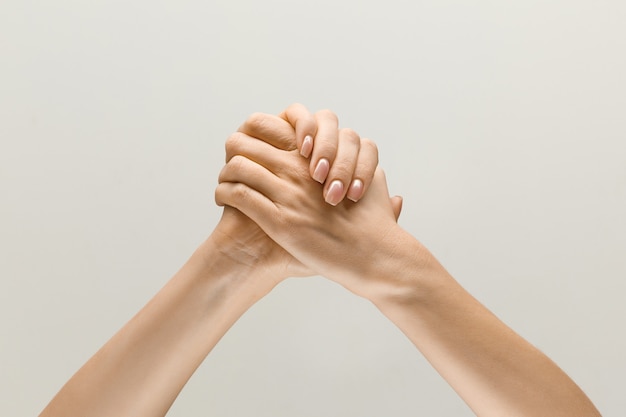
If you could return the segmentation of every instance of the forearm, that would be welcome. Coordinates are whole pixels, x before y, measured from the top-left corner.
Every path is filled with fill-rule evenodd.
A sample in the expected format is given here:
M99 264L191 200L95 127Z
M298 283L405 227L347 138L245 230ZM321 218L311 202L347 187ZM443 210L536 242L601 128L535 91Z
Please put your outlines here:
M593 405L573 381L548 358L509 328L460 286L417 241L404 235L393 248L394 258L389 268L379 272L387 276L385 281L394 283L396 289L373 301L381 311L402 330L429 361L473 410L478 416L595 416L600 415Z
M232 260L220 255L210 238L191 257L176 275L156 294L154 298L111 339L70 379L42 413L42 417L77 415L88 417L95 416L164 416L184 385L202 361L229 328L263 293L249 282L254 279L247 270L238 267Z

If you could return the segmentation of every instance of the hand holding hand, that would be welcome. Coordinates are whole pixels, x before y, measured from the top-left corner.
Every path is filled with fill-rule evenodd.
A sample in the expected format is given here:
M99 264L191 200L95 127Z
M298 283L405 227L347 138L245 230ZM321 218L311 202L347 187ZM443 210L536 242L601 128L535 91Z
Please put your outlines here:
M376 283L364 281L367 271L377 260L376 252L382 241L393 241L393 233L399 229L396 222L400 209L400 199L390 200L382 170L376 170L377 150L373 142L359 138L353 131L339 132L334 164L340 166L338 178L355 178L350 172L360 172L364 183L371 189L359 202L344 201L333 207L327 204L322 196L323 186L311 179L308 164L297 149L285 150L284 142L293 134L293 127L276 116L256 114L241 127L239 133L231 137L227 144L227 163L220 175L220 184L216 190L217 204L235 207L253 220L276 242L305 266L342 284L357 294L366 295ZM334 192L332 181L324 196Z
M302 104L296 103L291 105L278 116L290 123L295 130L297 147L305 158L311 157L309 167L311 177L320 183L324 184L323 193L326 202L332 205L336 205L345 197L355 202L363 197L373 176L374 170L378 163L378 154L373 143L367 140L363 140L365 146L372 148L362 153L359 152L361 140L356 132L350 129L339 129L338 117L331 110L321 110L312 115ZM250 129L247 133L253 136L258 132Z
M307 165L306 160L302 156L302 146L308 146L305 138L310 131L315 137L315 149L323 168L329 163L330 169L322 168L324 179L328 178L323 187L307 178L308 183L316 188L316 194L336 206L346 195L353 200L360 199L372 182L378 161L377 149L373 142L363 139L350 129L337 130L337 117L326 109L313 116L302 105L291 105L280 117L258 113L252 114L240 128L227 139L226 146L226 161L232 161L231 166L236 165L240 157L250 157L258 163L265 157L276 156L275 151L281 150L299 158L298 164ZM235 208L225 205L222 218L211 237L221 251L244 267L261 269L267 272L268 278L255 284L260 286L260 292L267 292L285 278L292 276L308 276L320 273L304 265L269 237L255 222ZM397 217L401 209L401 197L394 197L390 202ZM290 160L275 160L276 165L289 169ZM256 157L250 152L254 148L259 153ZM310 171L311 175L319 174L319 169ZM299 172L307 177L305 168ZM348 191L345 184L353 184ZM290 119L293 126L285 121ZM298 142L301 148L298 152Z

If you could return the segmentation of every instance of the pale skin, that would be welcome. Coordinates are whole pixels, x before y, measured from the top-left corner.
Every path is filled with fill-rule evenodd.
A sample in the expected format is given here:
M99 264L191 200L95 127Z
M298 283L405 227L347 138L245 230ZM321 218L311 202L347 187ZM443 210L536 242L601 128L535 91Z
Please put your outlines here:
M156 294L151 301L116 334L70 379L42 412L40 416L164 416L184 385L209 352L239 317L251 306L287 277L317 275L313 265L305 266L273 241L253 222L234 208L226 207L220 221L214 230L170 281ZM330 152L323 155L336 165L352 166L353 162L359 160L363 163L349 175L358 174L365 185L371 182L377 163L376 149L359 150L342 156L333 151L343 139L338 131L329 136L315 135L316 140ZM288 136L282 137L275 135L268 139L275 145L297 152L293 129ZM253 116L243 126L264 132ZM227 151L231 150L240 132L235 132L227 142ZM401 199L395 198L389 201L399 211ZM318 125L323 129L326 122L322 120ZM321 198L322 193L319 189L316 197ZM291 106L286 112L292 114ZM265 119L256 118L259 123ZM321 188L320 184L309 179Z
M223 216L213 232L161 291L75 374L49 404L40 416L164 416L192 373L235 321L251 306L289 276L323 275L375 304L385 316L397 325L478 416L599 416L598 411L573 381L554 363L499 320L468 293L447 272L423 245L396 224L402 203L400 198L389 198L384 175L378 167L377 151L373 142L360 138L353 130L339 129L336 116L327 110L313 114L296 103L278 116L253 114L226 143L227 162L219 178L215 201L225 206Z

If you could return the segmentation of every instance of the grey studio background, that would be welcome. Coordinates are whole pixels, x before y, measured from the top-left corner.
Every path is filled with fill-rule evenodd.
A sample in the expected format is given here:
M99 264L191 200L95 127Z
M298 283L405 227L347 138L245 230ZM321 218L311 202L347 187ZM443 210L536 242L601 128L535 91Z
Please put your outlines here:
M549 355L586 391L604 415L622 415L624 408L626 288L626 76L626 3L619 1L314 1L2 1L0 11L0 416L36 416L68 378L175 273L218 221L221 210L213 204L213 192L223 161L223 142L254 111L276 113L297 100L313 110L329 107L338 113L341 124L377 141L392 193L405 196L401 224L427 246L465 287L514 329ZM370 304L318 277L287 281L250 310L221 341L187 385L170 412L170 416L471 416L471 412L399 331Z

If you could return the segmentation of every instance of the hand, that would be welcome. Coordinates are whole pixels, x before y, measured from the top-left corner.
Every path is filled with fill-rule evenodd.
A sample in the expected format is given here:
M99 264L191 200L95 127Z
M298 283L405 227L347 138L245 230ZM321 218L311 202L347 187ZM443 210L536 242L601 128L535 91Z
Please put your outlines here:
M373 170L367 170L371 166L375 167L378 163L377 152L365 152L359 162L363 166L352 169L358 152L360 139L357 133L350 129L338 129L338 117L331 110L321 110L312 115L302 104L296 103L291 105L278 116L290 123L295 130L297 147L305 158L311 157L309 168L312 178L324 185L323 192L326 202L332 205L338 204L344 197L356 202L365 194L373 175ZM365 160L364 156L375 158L371 160ZM365 146L374 146L371 142ZM247 132L253 136L255 132ZM341 138L348 137L348 141ZM340 142L343 146L339 149ZM334 191L329 193L330 188Z
M315 275L314 271L305 266L272 240L258 225L235 208L226 206L221 220L211 237L224 254L246 268L262 269L267 271L267 279L259 283L261 293L267 292L284 279L288 277ZM356 133L348 129L343 129L326 139L323 135L318 145L336 142L329 158L333 161L328 178L333 178L329 186L323 187L323 194L326 200L336 204L344 197L345 191L337 183L346 184L350 182L360 184L359 194L363 194L371 182L378 162L377 149L373 142L360 139ZM297 152L297 137L311 128L311 115L302 105L292 105L283 114L288 114L295 127L291 126L279 117L258 113L251 115L241 127L226 141L226 160L229 161L239 154L246 154L247 144L251 138L279 150ZM402 202L401 197L394 197L391 202L395 212L399 215ZM324 114L331 114L328 119L337 121L336 116L324 110ZM325 132L330 132L323 120L320 124Z
M265 278L254 283L258 288L259 293L264 294L268 292L286 277L310 276L314 273L303 265L271 239L267 235L255 222L235 208L225 205L222 217L208 240L227 258L231 259L241 267L258 272L263 269ZM293 129L288 129L270 134L274 126L264 123L265 115L256 112L250 116L243 125L247 127L254 126L258 131L269 130L264 136L268 138L268 144L289 152L297 148ZM236 151L241 134L239 131L232 134L226 142L226 161L230 160Z
M368 269L377 262L377 247L384 241L393 241L393 233L399 229L396 222L401 206L401 199L397 198L390 200L382 170L376 170L368 192L359 203L344 201L335 207L329 206L321 197L322 186L310 178L306 160L302 158L297 149L284 150L282 145L294 128L274 116L256 114L253 123L246 122L237 136L231 137L227 146L227 163L220 175L220 184L215 191L217 204L235 207L253 220L276 242L309 269L337 281L354 292L364 296L379 283L362 281ZM348 161L352 167L363 167L366 176L375 171L371 161L377 161L376 148L372 141L359 139L358 151L350 153L352 161ZM338 134L338 149L354 149L354 136ZM338 151L338 160L345 157Z

